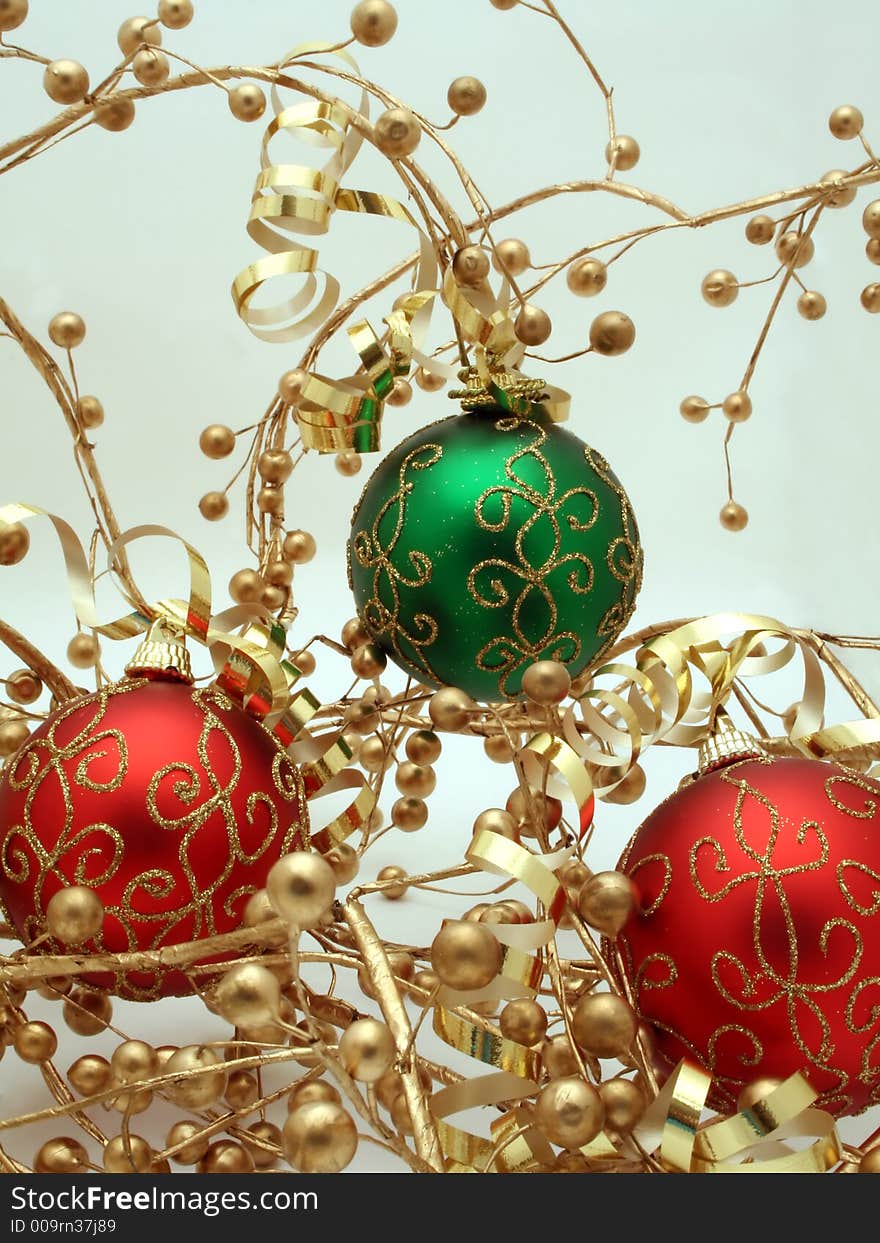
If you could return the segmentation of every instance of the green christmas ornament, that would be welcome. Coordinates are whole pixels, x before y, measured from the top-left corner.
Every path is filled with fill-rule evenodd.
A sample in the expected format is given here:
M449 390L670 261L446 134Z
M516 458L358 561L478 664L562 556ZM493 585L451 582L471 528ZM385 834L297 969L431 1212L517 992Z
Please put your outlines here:
M532 404L528 416L519 416L492 404L425 427L394 448L370 478L355 509L348 551L349 580L362 624L396 664L424 685L456 685L481 702L519 698L523 672L538 659L562 661L574 677L593 663L614 643L631 615L642 580L643 557L636 521L626 493L603 457Z

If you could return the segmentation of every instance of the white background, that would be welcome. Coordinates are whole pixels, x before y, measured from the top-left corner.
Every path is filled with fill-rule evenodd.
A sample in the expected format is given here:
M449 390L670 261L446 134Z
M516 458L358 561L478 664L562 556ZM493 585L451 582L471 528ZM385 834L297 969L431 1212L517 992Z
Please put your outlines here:
M556 324L547 352L557 356L582 347L591 316L604 309L624 309L638 326L635 347L619 360L593 357L556 368L551 378L574 395L570 427L607 455L631 496L642 529L647 575L633 624L730 609L757 612L840 633L876 631L875 458L878 440L870 379L879 322L859 307L859 290L878 275L865 258L860 212L872 194L864 189L849 210L824 213L805 282L828 297L828 317L808 324L795 313L796 289L786 297L751 385L755 414L733 437L735 493L752 515L747 531L731 536L716 521L725 496L719 411L697 428L681 421L677 403L690 392L715 402L737 387L773 293L771 284L744 291L728 311L707 308L698 290L705 271L723 265L748 282L771 274L774 255L744 242L742 220L646 240L613 266L603 296L575 300L559 280L540 300ZM153 521L173 527L207 554L221 608L229 575L245 563L240 490L225 523L206 525L195 508L202 492L226 484L229 462L209 463L197 450L198 431L209 421L244 427L261 414L298 349L260 343L237 321L228 290L235 273L259 254L244 230L263 126L235 122L219 89L204 87L144 103L130 131L110 135L93 126L0 181L0 292L38 336L56 311L70 307L85 316L89 336L76 355L81 387L104 401L108 422L95 436L99 461L122 527ZM828 169L861 163L861 147L832 139L826 117L842 101L862 106L868 136L879 142L876 72L864 49L876 18L869 0L829 9L817 0L587 4L570 0L565 11L614 92L618 129L638 137L643 158L623 179L661 193L692 213L815 180ZM488 85L488 105L452 130L451 141L494 206L541 185L604 174L605 105L553 24L526 10L498 13L486 0L400 1L398 36L382 50L355 49L364 72L438 122L446 118L446 85L458 74L475 73ZM59 412L15 346L0 339L0 500L26 500L61 514L88 536L89 516ZM266 0L245 5L203 0L189 29L166 34L165 45L204 65L269 63L303 40L345 38L349 3ZM364 479L341 479L330 460L309 456L288 487L288 522L314 531L320 554L297 574L296 646L318 631L334 635L353 610L345 581L344 550L350 512ZM389 862L441 867L459 860L477 811L503 799L512 782L476 745L448 746L428 827L417 835L388 834L371 853L368 874ZM126 1L32 0L32 15L9 39L49 55L82 60L96 83L116 61L115 30L131 11ZM1 612L61 663L74 626L57 549L48 530L33 527L33 553L0 581ZM531 211L508 230L526 239L538 264L661 217L649 208L596 194L561 198ZM412 249L412 236L399 224L339 216L321 253L347 293ZM647 757L648 790L638 809L603 808L592 865L611 865L640 816L666 795L690 758L666 754ZM5 59L0 67L0 132L5 141L53 115L35 65ZM119 1025L167 1041L220 1035L215 1021L196 1002L116 1009ZM413 896L377 910L388 936L424 941L454 900ZM43 1102L39 1076L8 1055L0 1072L3 1115ZM446 397L417 392L410 407L386 412L385 446L448 411ZM181 565L160 545L135 559L147 595L179 594ZM399 193L391 169L366 150L347 180L354 187ZM346 687L345 669L328 654L312 684L320 696L334 696ZM425 151L425 163L464 216L471 215L448 167ZM355 358L344 341L321 360L326 374L348 374ZM386 1168L378 1149L363 1148L356 1169ZM28 1160L39 1141L35 1127L12 1148ZM369 310L377 324L399 290L391 290ZM61 1070L83 1049L72 1037L58 1057ZM880 689L874 668L858 662L869 688ZM126 650L106 654L109 669L121 671ZM450 335L438 316L434 341Z

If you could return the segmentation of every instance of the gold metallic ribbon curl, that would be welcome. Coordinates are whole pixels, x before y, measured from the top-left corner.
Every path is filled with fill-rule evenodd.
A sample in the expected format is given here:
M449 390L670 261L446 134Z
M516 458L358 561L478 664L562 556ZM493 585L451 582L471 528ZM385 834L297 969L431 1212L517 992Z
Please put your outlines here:
M492 1124L490 1140L448 1123L446 1119L466 1109L502 1103L513 1105L537 1091L538 1058L534 1051L506 1038L492 1026L480 1027L450 1010L449 1006L470 1005L492 998L535 997L544 968L539 951L553 939L566 900L563 888L555 873L573 855L573 845L541 857L497 833L481 830L475 835L467 852L467 859L484 871L522 882L544 905L548 918L529 925L493 925L493 931L504 949L501 972L487 989L465 994L441 988L433 1019L434 1032L448 1045L492 1068L492 1072L442 1089L431 1098L431 1110L438 1122L438 1132L450 1172L501 1172L539 1166L554 1158L545 1138L511 1107Z
M325 322L338 303L341 287L335 276L319 266L318 249L298 239L327 234L336 211L393 219L416 230L419 252L412 292L403 296L384 321L386 329L381 338L365 319L347 330L361 367L354 374L338 380L307 370L295 414L304 447L321 453L372 452L379 448L383 408L396 376L406 375L414 364L445 379L455 379L456 369L423 351L432 307L441 295L463 340L477 348L477 363L487 376L518 365L524 354L509 312L509 285L505 279L497 298L487 285L478 290L460 290L448 269L441 290L436 287L437 259L431 239L404 204L389 195L342 186L363 141L362 124L369 122L369 96L363 88L356 109L341 100L300 102L285 108L275 84L271 91L274 115L266 129L261 147L261 172L256 179L247 226L248 235L267 253L236 275L231 291L237 313L253 334L266 341L284 343L309 335ZM274 163L269 150L282 135L331 152L324 165ZM306 54L333 54L360 76L357 62L344 50L329 44L313 43L296 46L280 65L282 69ZM292 276L301 282L296 293L267 307L255 305L268 285ZM567 417L569 395L552 388L539 407L557 422ZM491 390L506 409L512 399L519 414L522 403L494 384Z
M563 717L563 735L570 746L592 770L598 798L606 797L629 772L645 748L660 741L680 746L695 746L705 737L714 710L729 698L735 679L762 677L800 661L802 668L802 690L789 740L804 755L832 759L880 742L880 720L853 721L822 729L826 689L821 663L807 637L774 618L744 613L721 613L697 619L652 639L637 652L635 666L613 661L598 668L578 697L577 706L592 741L585 740L578 728L573 707ZM605 770L608 781L596 779ZM613 688L600 684L610 678Z
M273 117L264 134L261 152L261 171L255 183L247 227L250 237L268 254L239 272L231 288L237 313L256 337L281 344L309 335L324 322L339 302L340 284L331 273L318 267L318 250L296 239L326 234L336 211L381 217L409 225L417 232L419 252L414 288L387 333L393 346L387 352L366 320L349 329L349 336L361 362L361 371L340 381L309 372L296 414L305 447L325 452L377 450L382 408L396 375L405 374L414 357L443 374L446 366L425 360L417 348L426 330L436 277L436 256L429 237L404 205L391 196L344 187L341 183L362 145L363 136L354 119L369 120L369 95L363 89L356 109L341 101L304 101L285 108L275 85L272 90ZM323 167L272 162L268 149L281 134L332 152ZM266 308L254 305L262 290L281 277L300 277L301 287L296 294ZM283 68L305 54L332 53L359 75L358 63L345 51L323 42L296 46L281 64Z
M752 1105L733 1116L701 1126L701 1117L711 1086L711 1075L684 1058L672 1073L634 1131L634 1137L643 1151L655 1155L665 1170L682 1173L825 1173L841 1162L842 1148L832 1115L811 1107L818 1095L800 1073L795 1073ZM806 1136L814 1141L807 1146L796 1150L783 1141Z

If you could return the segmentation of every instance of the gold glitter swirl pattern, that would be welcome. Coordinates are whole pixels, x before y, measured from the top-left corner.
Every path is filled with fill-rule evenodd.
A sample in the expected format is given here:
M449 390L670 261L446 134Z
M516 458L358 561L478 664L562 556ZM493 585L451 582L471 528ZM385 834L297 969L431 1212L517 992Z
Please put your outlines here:
M477 525L486 532L499 533L508 527L515 501L525 502L532 511L517 531L514 540L515 558L490 557L475 564L468 575L468 591L483 608L507 607L513 597L512 634L497 636L479 650L475 662L480 671L498 673L499 696L510 696L509 679L515 671L541 657L567 663L578 662L582 645L579 636L570 630L558 630L558 607L548 579L561 570L567 570L565 577L568 588L577 595L587 595L592 590L595 574L591 560L583 553L561 554L561 527L564 522L572 531L586 532L598 519L599 503L595 492L584 486L571 488L558 495L555 476L541 449L548 437L545 429L536 424L528 424L535 435L507 459L504 470L510 484L495 485L482 493L474 508ZM534 564L529 554L529 543L543 525L550 530L551 548L540 564ZM517 471L517 464L526 459L538 466L543 486L535 487ZM495 426L502 433L517 425L516 420L500 419ZM527 629L526 616L533 618L543 616L543 624ZM546 608L534 610L535 597L540 597Z
M408 555L413 574L404 574L393 562L393 553L404 529L406 518L406 502L415 487L409 473L429 469L441 458L443 451L441 445L430 443L418 447L406 455L399 467L397 489L380 508L369 530L357 531L352 541L353 553L361 567L373 571L371 597L362 608L364 624L371 633L384 635L399 659L414 665L436 682L438 676L433 672L426 650L438 639L437 621L422 611L413 615L413 629L407 629L401 617L401 588L417 590L430 582L433 571L431 559L423 552L412 550ZM387 516L394 510L394 525L389 539L383 543L382 529Z
M630 501L603 455L589 446L584 446L584 456L588 465L618 498L623 534L610 543L606 556L607 566L613 577L624 586L624 596L609 608L597 626L597 633L607 639L593 659L598 660L610 646L631 617L642 584L644 559L636 528L635 519Z

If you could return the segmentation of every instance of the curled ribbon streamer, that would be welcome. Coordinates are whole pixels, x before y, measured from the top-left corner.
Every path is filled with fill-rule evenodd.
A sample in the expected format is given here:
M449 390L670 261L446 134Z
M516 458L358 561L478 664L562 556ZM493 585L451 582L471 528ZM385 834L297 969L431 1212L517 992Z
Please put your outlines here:
M0 506L0 522L5 524L43 516L52 523L61 544L74 611L81 624L107 638L115 640L132 638L144 632L152 620L163 618L209 649L220 672L220 679L230 690L243 679L239 661L247 662L250 677L269 687L267 711L261 714L268 727L284 712L289 695L288 681L279 662L280 650L276 623L252 625L245 636L235 635L222 628L211 615L211 585L206 563L196 549L169 528L153 525L139 526L124 533L108 548L108 567L112 571L120 551L140 539L155 537L171 539L181 544L187 555L190 579L189 595L186 601L166 600L152 606L147 614L143 613L124 584L117 583L122 594L135 608L134 612L103 623L98 617L93 586L85 553L75 532L64 520L44 510L23 504ZM235 653L235 660L219 659L224 649ZM229 611L235 619L242 615L236 611Z
M382 217L408 225L416 231L419 249L414 292L405 299L403 311L389 327L390 353L386 351L366 321L348 330L363 371L338 381L310 372L304 385L297 418L305 447L324 452L377 450L383 404L396 375L406 372L425 332L435 292L436 258L431 240L404 204L391 196L341 186L364 140L354 118L369 119L369 95L363 88L356 110L342 101L306 101L284 108L277 87L272 85L273 117L265 131L261 151L261 171L256 180L247 227L248 235L268 254L240 272L231 285L237 313L256 336L271 342L287 342L307 335L323 323L338 303L341 285L331 273L318 268L318 250L295 239L294 235L312 237L327 233L335 211ZM323 168L271 162L269 146L281 134L332 151ZM255 308L254 301L267 283L283 276L301 276L303 286L294 296L267 308ZM282 63L282 69L306 53L332 53L359 75L358 63L345 51L325 43L309 43L295 47ZM428 364L432 370L447 371L444 364ZM319 294L319 275L324 285Z
M376 805L376 795L365 781L363 775L354 769L346 769L325 785L315 789L309 797L310 801L342 789L357 789L358 793L346 809L318 831L311 833L311 847L323 854L343 842L356 831L363 828Z
M579 837L583 837L593 821L595 806L592 782L580 756L568 743L543 731L531 739L517 754L524 773L531 786L536 789L542 788L545 767L552 768L563 780L577 806L579 821Z
M423 347L433 303L441 291L435 288L438 261L430 238L404 204L387 195L347 188L341 184L364 140L356 119L369 120L369 96L363 88L357 110L340 100L300 102L285 108L275 83L271 93L274 115L265 131L261 149L261 171L255 183L247 226L249 237L267 253L236 275L231 292L237 313L254 335L271 342L287 342L307 335L324 322L339 302L340 284L332 274L318 267L318 250L295 238L327 234L336 211L385 217L415 229L419 247L414 289L385 320L387 328L384 344L365 320L347 330L362 367L354 375L337 380L308 371L295 414L304 446L322 453L349 451L368 452L378 450L384 402L397 375L407 374L413 363L448 380L455 378L456 369L425 353ZM517 366L525 354L509 313L509 282L504 281L498 298L488 289L462 291L447 269L441 292L464 340L477 347L478 366L487 371ZM489 390L505 408L521 414L543 412L558 422L568 417L569 396L560 389L548 389L540 405L510 395L493 383ZM268 148L281 134L332 152L323 167L272 163ZM301 278L301 289L291 297L265 308L253 305L268 282L291 276ZM299 44L282 62L282 70L304 54L334 54L359 75L357 63L345 50L324 43Z
M451 268L445 272L442 293L443 300L467 340L493 356L502 370L507 363L512 366L523 357L523 347L516 337L513 322L505 306L489 292L488 288L465 291L456 284Z
M811 1108L817 1094L801 1074L796 1073L744 1111L701 1128L699 1120L711 1087L711 1075L685 1058L677 1066L633 1133L644 1152L656 1153L666 1169L674 1172L711 1173L770 1173L825 1172L840 1162L842 1151L833 1117L824 1111ZM787 1138L815 1136L814 1143L798 1151L781 1142Z
M465 857L483 871L521 881L546 907L548 918L533 925L496 925L493 930L505 948L501 973L488 988L471 994L442 989L433 1016L433 1030L448 1045L494 1068L493 1072L441 1090L431 1098L431 1109L438 1122L438 1131L449 1168L458 1172L504 1171L542 1165L554 1157L545 1139L511 1108L492 1126L492 1139L474 1135L444 1120L468 1108L520 1101L537 1091L535 1052L452 1013L447 1006L472 1003L492 997L534 996L541 979L542 963L531 952L542 949L553 937L565 903L564 889L554 873L571 857L574 847L570 846L541 857L499 834L483 830L475 835Z
M318 251L293 239L290 235L316 236L327 232L337 205L341 179L352 163L362 143L362 135L351 124L355 112L343 102L304 101L285 109L274 84L271 93L274 115L264 134L261 150L261 170L255 184L247 227L248 234L268 254L240 272L232 284L232 294L237 312L254 335L268 341L285 342L307 335L322 323L338 303L340 285L334 276L318 268ZM328 148L332 153L322 168L271 162L268 146L282 132L312 146ZM297 294L262 310L251 305L265 283L278 276L303 276L302 288ZM331 44L301 44L285 57L286 64L302 54L330 52L359 74L357 62L343 49L333 49ZM369 96L362 90L358 107L364 118L369 116ZM323 277L323 290L313 306L319 286L316 273Z
M359 791L349 806L312 838L316 849L325 851L363 825L375 806L375 796L360 771L345 768L352 755L340 733L318 743L305 728L321 705L307 688L294 695L294 686L302 675L294 663L284 658L286 632L279 622L250 605L238 605L212 617L210 576L203 556L172 530L159 526L141 526L125 532L108 548L108 566L112 570L122 549L143 538L162 536L182 544L188 559L190 582L188 600L163 600L142 612L124 583L117 581L117 587L136 611L106 622L99 619L88 561L76 533L63 519L39 508L19 503L0 506L0 527L41 516L51 521L61 545L74 612L82 625L111 640L129 639L145 632L152 621L162 619L209 650L217 675L217 684L274 733L285 749L308 736L313 745L312 762L305 767L307 797L314 799L338 789L355 788ZM230 633L233 626L244 626L244 634Z
M652 639L637 653L635 666L613 661L597 669L577 705L594 742L587 741L578 730L573 707L565 713L561 729L570 748L594 770L608 769L611 779L595 790L600 798L613 791L647 747L661 741L678 746L695 746L705 737L713 711L729 697L735 679L766 676L800 659L803 666L803 689L789 740L804 755L830 758L880 744L880 719L856 720L822 729L825 685L820 659L806 638L776 619L754 614L722 613L701 618ZM595 685L598 678L615 679L614 690ZM779 643L777 650L761 655L761 645ZM709 691L696 690L697 677L708 681Z

